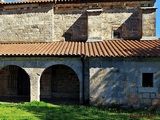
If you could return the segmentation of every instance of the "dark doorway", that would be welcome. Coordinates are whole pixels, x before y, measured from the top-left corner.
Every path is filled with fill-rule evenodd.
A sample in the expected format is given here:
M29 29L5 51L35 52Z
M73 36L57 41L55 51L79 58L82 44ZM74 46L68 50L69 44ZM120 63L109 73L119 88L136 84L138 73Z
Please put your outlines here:
M79 103L79 99L80 87L78 78L76 74L72 69L67 66L63 65L57 65L50 67L46 69L43 73L41 77L41 100L49 102L62 103L70 103L68 104L77 103L75 104Z
M30 87L29 77L26 73L25 71L21 70L21 68L19 68L18 71L18 83L17 81L18 85L17 84L18 88L18 95L29 95L30 93L30 89L29 85Z
M26 102L28 101L29 103L30 95L30 82L28 74L21 68L17 66L11 65L9 66L7 66L0 70L0 87L1 85L0 92L0 101L5 102Z

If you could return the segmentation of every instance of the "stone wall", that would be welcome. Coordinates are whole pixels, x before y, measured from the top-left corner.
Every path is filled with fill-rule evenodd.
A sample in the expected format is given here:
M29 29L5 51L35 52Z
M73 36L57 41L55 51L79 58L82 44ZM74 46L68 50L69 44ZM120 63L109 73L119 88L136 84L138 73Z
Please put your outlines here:
M55 33L54 34L55 40L59 40L74 41L86 41L87 39L87 18L86 13L83 9L75 8L74 9L68 8L61 8L57 10L55 8L54 23L54 29Z
M52 97L51 94L51 88L52 74L52 70L53 69L49 68L44 71L42 77L41 75L40 86L40 92L41 98L51 98Z
M155 37L155 8L151 9L152 7L146 10L147 7L146 4L142 4L144 1L142 3L136 2L131 3L125 2L127 3L121 2L117 3L110 4L112 3L104 3L96 4L92 3L88 4L56 4L50 3L36 4L2 5L0 9L0 28L1 26L0 35L0 41L7 42L20 41L37 42L65 41L63 40L70 41L83 41L99 39L101 40L110 39L116 39L118 36L114 36L115 32L119 34L119 38L124 39L141 39L142 36L146 36ZM152 5L154 1L150 2L146 2L148 6ZM141 3L146 9L140 9ZM102 10L97 12L97 9L101 9Z
M79 90L80 86L79 81L77 76L74 71L70 68L66 66L62 65L56 65L58 66L53 66L52 71L53 69L52 74L52 83L51 81L52 95L54 99L54 97L57 98L64 98L71 99L75 100L74 99L79 101L80 89Z
M70 87L73 90L75 90L75 95L74 92L70 94L71 98L74 98L76 95L76 98L79 98L78 102L81 103L83 102L83 96L82 71L82 64L80 58L81 57L71 57L73 58L67 57L64 58L60 57L15 57L10 58L5 57L1 57L0 60L1 60L0 64L0 68L2 68L9 65L13 65L18 66L24 70L29 76L30 82L30 101L34 101L35 100L39 101L40 99L40 95L46 98L50 98L52 94L51 93L51 78L53 78L52 73L53 71L49 69L46 68L48 68L55 65L63 65L68 67L71 71L67 72L65 69L65 72L69 74L66 78L68 78L67 79L64 85L63 83L60 78L59 78L56 79L59 80L60 79L62 85L59 86L60 90L59 88L60 91L62 86L63 92L65 89L65 85L67 90L68 87L68 91L71 90ZM4 95L6 92L5 85L4 86L0 92L0 94ZM4 83L0 83L1 85L4 84L6 79L2 78L0 77L0 80ZM63 77L63 73L62 69L58 75L59 77ZM2 77L3 77L4 73L5 75L4 71L0 71L0 76L2 73ZM73 81L71 82L69 84L69 81ZM40 92L40 88L42 88L42 89ZM75 80L75 76L77 77ZM73 74L74 72L74 76Z
M0 82L1 80L0 84L1 88L0 86L0 96L11 96L24 95L22 96L26 95L29 95L30 87L30 83L28 75L24 72L24 70L16 66L10 65L12 66L6 66L0 70Z
M160 77L160 67L159 62L158 62L151 60L152 61L144 60L138 60L137 62L133 60L120 60L116 59L112 60L104 59L90 59L90 63L89 61L90 67L90 103L92 104L103 105L107 105L116 104L126 106L140 107L143 108L149 106L155 106L159 104L160 102L160 95L159 93L160 85L159 81ZM150 88L151 87L147 88L142 87L142 73L151 73L155 74L153 76L154 86Z
M142 12L142 40L153 40L157 38L155 38L156 36L156 14L155 16L156 12L155 13L156 9L155 7L143 7L141 8Z
M25 4L21 5L6 5L2 7L1 6L0 13L0 41L10 42L11 41L23 41L27 42L35 41L33 42L40 41L38 42L47 41L52 41L53 25L52 23L53 19L53 13L52 4L41 4L43 5L35 4Z
M18 80L17 76L18 78L18 67L10 67L9 66L2 68L0 71L1 72L0 77L1 82L0 83L0 87L1 85L0 89L1 93L0 91L0 96L14 96L18 95L18 89L17 84Z
M136 39L140 40L143 36L147 36L151 37L147 39L155 39L155 10L154 6L155 0L151 0L153 1L137 1L116 2L96 3L98 4L93 3L79 4L56 4L54 7L54 15L55 13L54 22L54 39L55 41L59 40L74 41L93 41L112 39L117 39L117 35L114 34L119 34L119 38L118 39ZM148 10L142 10L142 9L142 7L146 9Z
M90 29L88 31L89 37L98 37L98 36L102 38L102 40L109 39L116 39L113 32L119 32L120 34L120 38L125 39L140 39L141 37L141 14L138 8L131 8L133 7L127 8L118 8L114 7L112 8L102 8L103 10L102 12L96 15L94 12L91 14L89 18L91 17L90 22L88 25Z
M67 99L71 99L80 101L79 100L79 81L76 74L75 74L73 70L65 66L61 65L55 65L57 66L53 66L45 70L43 74L42 73L41 84L41 97L44 98L52 98L52 100L56 99L63 100L64 98Z
M54 25L54 34L55 40L77 41L87 41L87 39L97 38L101 38L102 40L109 39L115 39L113 35L113 31L116 31L120 33L120 37L123 39L140 39L141 37L141 11L137 8L132 7L128 8L118 8L114 7L102 8L103 10L102 12L96 13L94 10L98 9L96 8L92 8L94 12L90 13L86 11L90 8L85 7L87 8L61 8L55 9Z
M8 84L7 86L8 80L8 75L6 74L8 74L7 70L8 72L7 68L3 68L5 69L1 69L0 72L0 87L1 85L0 90L0 96L8 95L7 94L7 90Z
M110 39L117 39L117 33L118 35L118 39L136 39L140 40L141 38L146 36L150 38L147 39L155 39L155 10L154 6L155 0L151 0L149 1L134 1L116 2L94 3L89 3L83 4L85 3L77 4L55 4L54 7L54 15L55 13L54 22L54 39L55 41L59 40L74 41L91 41L95 40L96 41Z
M55 97L56 96L61 98L68 97L70 90L75 90L76 94L71 94L71 98L74 96L79 97L79 99L82 104L83 98L85 102L90 98L89 100L91 104L104 105L119 104L125 106L142 107L151 106L151 105L155 106L159 104L160 96L159 91L160 93L160 85L159 81L160 77L160 67L158 58L141 58L137 59L131 58L122 59L114 58L115 59L107 58L87 58L85 61L84 78L82 76L82 64L79 58L48 58L50 57L43 58L39 57L21 58L12 57L14 58L1 58L0 68L9 65L15 65L23 68L30 77L30 92L31 100L39 100L40 95L44 98L51 98L51 96ZM8 75L7 69L2 69L0 72L0 84L1 86L0 91L0 95L7 95L7 88L6 90L8 84L6 79L8 79ZM142 87L142 73L153 73L153 79L154 83L152 88L146 88ZM62 65L67 66L72 69L67 70L62 67L61 70L59 68L55 68L56 71L54 71L54 67L50 67L53 69L49 69L50 66L60 66ZM56 85L54 83L55 81L51 83L52 80L57 80ZM69 93L62 94L64 91ZM84 79L84 87L82 80ZM79 79L75 82L74 81L75 79ZM56 89L50 89L56 87ZM77 78L75 77L77 74Z

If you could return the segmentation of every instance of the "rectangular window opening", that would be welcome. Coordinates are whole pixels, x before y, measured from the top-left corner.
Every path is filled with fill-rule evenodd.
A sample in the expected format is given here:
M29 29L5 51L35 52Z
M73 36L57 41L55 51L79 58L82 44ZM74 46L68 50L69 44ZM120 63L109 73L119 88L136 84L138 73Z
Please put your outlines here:
M153 87L153 73L142 73L142 87Z
M72 34L68 32L66 32L65 35L65 40L67 41L71 41L72 39Z
M120 32L116 30L113 30L113 37L116 38L120 38Z

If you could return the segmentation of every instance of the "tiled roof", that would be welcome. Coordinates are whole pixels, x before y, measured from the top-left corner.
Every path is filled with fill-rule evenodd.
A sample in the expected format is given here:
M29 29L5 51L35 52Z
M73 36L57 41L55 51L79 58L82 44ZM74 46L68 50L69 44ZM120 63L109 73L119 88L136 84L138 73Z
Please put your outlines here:
M0 56L77 56L84 55L87 57L160 57L160 39L158 40L143 41L129 40L107 40L100 42L60 42L40 43L11 43L5 44L7 43L1 43L0 46Z
M62 4L77 3L95 3L104 2L102 3L107 2L128 2L139 1L141 0L119 0L121 1L117 0L97 0L99 1L95 0L24 0L24 1L10 2L1 2L0 4L21 4L36 3L41 3L50 2L54 2L56 5L56 3L59 4L59 3Z
M0 4L8 5L19 4L23 4L36 3L43 3L54 2L54 0L34 0L30 1L24 1L10 2L1 2Z

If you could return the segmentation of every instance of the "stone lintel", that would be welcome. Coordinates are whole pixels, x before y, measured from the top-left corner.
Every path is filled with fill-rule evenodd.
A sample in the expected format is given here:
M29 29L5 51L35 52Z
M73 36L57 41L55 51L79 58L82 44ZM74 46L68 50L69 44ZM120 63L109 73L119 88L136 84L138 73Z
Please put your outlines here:
M159 40L155 37L157 36L144 36L140 39L143 40Z
M87 42L93 42L102 41L102 38L100 37L91 37L93 38L89 38L88 37Z
M139 7L143 10L156 10L158 8L154 7Z
M90 8L92 9L89 9L86 11L90 13L91 12L102 12L104 10L101 8Z

